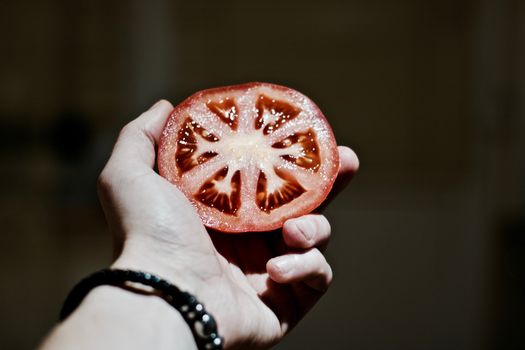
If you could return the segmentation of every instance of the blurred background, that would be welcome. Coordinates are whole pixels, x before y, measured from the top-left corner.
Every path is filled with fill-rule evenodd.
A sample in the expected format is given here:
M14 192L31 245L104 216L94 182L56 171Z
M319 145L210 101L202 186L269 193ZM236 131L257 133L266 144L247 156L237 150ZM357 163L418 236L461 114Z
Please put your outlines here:
M10 0L0 2L0 217L1 223L0 242L0 349L32 349L56 322L60 305L73 284L88 273L108 265L111 257L110 237L96 196L95 183L120 128L161 97L177 103L199 89L251 81L266 81L292 86L315 100L333 125L339 143L353 147L360 157L362 169L348 190L339 196L327 211L333 227L333 239L327 255L335 270L335 281L329 293L277 349L525 349L525 309L523 281L525 267L525 2L521 0L365 0L221 1Z

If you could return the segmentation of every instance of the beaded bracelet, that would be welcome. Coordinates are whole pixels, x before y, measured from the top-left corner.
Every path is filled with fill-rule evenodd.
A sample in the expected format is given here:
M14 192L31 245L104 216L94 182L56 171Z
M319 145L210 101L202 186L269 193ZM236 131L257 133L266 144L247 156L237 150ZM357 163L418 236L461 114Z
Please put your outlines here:
M78 306L87 294L94 288L101 285L123 286L127 282L134 282L153 288L161 293L164 300L165 300L181 314L189 326L192 332L199 349L205 349L207 350L223 348L223 340L218 334L216 322L212 316L205 310L203 305L192 295L179 289L167 281L160 278L152 274L138 271L114 269L105 269L94 273L80 281L72 290L66 299L60 313L60 319L61 321L68 317Z

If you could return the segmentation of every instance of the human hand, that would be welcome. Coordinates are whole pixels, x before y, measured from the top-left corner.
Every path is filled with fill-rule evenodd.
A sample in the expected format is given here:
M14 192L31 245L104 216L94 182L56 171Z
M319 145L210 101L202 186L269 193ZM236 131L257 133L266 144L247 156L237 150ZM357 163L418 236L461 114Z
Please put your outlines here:
M332 271L321 252L327 244L330 234L330 226L326 218L319 214L311 214L285 222L283 229L273 232L229 235L207 231L187 198L173 185L154 171L156 146L167 118L173 107L168 101L160 101L149 110L123 128L116 143L110 159L99 177L99 194L108 222L113 233L116 260L112 267L136 269L153 273L169 280L180 288L194 294L217 320L219 333L225 338L225 349L241 348L264 349L276 343L294 326L325 292L332 280ZM345 186L358 168L357 156L348 148L340 147L340 171L330 198Z

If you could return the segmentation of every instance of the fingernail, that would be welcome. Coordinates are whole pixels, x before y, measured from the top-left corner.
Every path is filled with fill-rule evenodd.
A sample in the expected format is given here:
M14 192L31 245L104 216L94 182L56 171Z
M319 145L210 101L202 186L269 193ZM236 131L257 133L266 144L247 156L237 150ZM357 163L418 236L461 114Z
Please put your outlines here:
M298 229L307 241L308 241L312 240L313 236L313 229L309 223L304 221L307 221L305 220L301 220L296 223Z
M159 100L154 104L150 107L150 111L151 110L155 108L162 103L163 100L161 99Z
M276 267L282 275L284 275L291 271L292 267L292 264L289 258L287 257L280 257L282 258L277 258L274 262L274 263Z

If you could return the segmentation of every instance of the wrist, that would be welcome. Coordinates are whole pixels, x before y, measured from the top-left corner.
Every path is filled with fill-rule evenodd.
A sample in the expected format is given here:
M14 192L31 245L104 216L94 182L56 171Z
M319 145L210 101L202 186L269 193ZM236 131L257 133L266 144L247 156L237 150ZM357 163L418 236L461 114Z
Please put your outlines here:
M150 331L161 339L178 342L182 339L187 343L192 345L191 349L196 348L191 331L180 313L168 304L165 300L154 294L146 291L142 292L131 290L116 286L103 285L95 288L86 296L85 301L86 306L90 307L94 314L97 318L101 316L114 318L117 324L122 325L129 323L137 329L142 329L146 331ZM128 328L125 334L134 334Z
M216 267L220 266L219 261L215 256L200 254L187 247L184 250L166 246L159 246L159 242L150 242L145 239L129 239L125 242L123 251L109 268L116 269L126 269L150 273L158 276L177 286L181 290L193 294L216 319L219 332L224 338L227 343L235 342L244 325L240 319L246 308L250 308L251 305L244 305L242 310L237 309L232 305L224 305L224 297L228 296L228 300L237 300L237 291L231 288L231 280L228 284L228 276L221 271L217 271Z
M197 275L188 267L190 262L186 260L184 254L179 254L165 245L164 248L160 243L141 238L135 238L126 240L122 252L115 261L111 264L110 268L115 269L126 269L146 272L154 274L164 279L177 286L179 289L194 293L202 288L206 283L201 276Z
M147 272L119 269L102 269L88 276L75 285L66 299L60 313L60 320L66 320L93 289L101 285L117 286L140 295L156 295L179 312L189 327L199 349L223 349L223 340L218 333L215 319L195 296L180 289L166 280ZM109 307L115 311L119 308L110 303Z
M125 348L129 349L166 348L197 349L192 333L181 314L175 310L166 302L157 296L149 294L141 294L124 289L120 287L104 285L97 287L90 291L76 311L70 315L65 322L61 323L52 336L45 343L50 349L57 348L54 343L60 343L62 348L73 348L84 349L97 348L108 349Z

